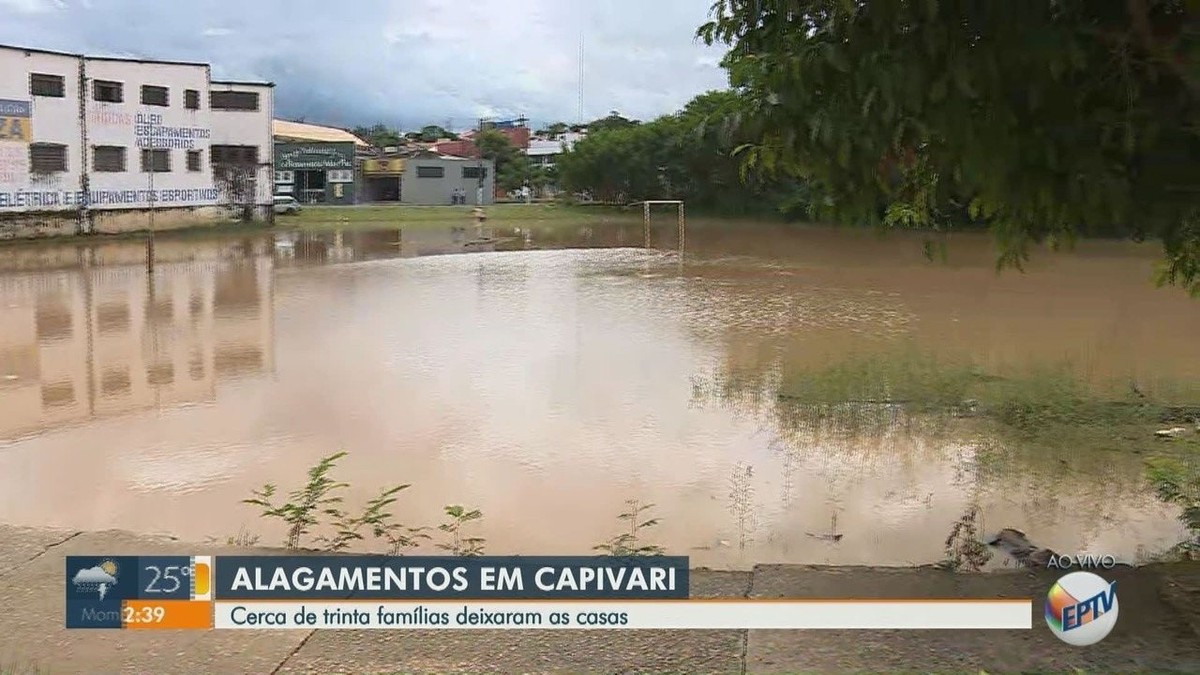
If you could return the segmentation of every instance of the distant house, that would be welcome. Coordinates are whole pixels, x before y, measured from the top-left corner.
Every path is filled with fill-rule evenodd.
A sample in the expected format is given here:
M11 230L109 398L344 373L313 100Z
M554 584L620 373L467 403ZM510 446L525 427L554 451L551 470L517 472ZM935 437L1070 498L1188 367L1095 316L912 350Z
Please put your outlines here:
M515 148L524 151L529 147L532 134L524 119L508 121L485 123L484 129L496 131L504 135ZM433 147L437 152L446 155L475 158L479 156L479 151L475 144L474 136L479 132L476 130L469 130L460 134L457 140L442 140L435 143Z
M290 194L303 203L338 204L356 204L361 181L356 160L357 153L368 148L369 144L348 131L332 127L275 119L272 124L274 144L274 177L276 194Z
M486 205L494 202L495 181L493 161L445 155L428 148L395 149L391 152L380 151L360 156L363 185L360 201L381 202L394 202L416 205L451 205L454 194L459 193L466 205Z
M577 141L584 137L584 133L570 132L554 138L535 137L531 139L525 153L529 158L531 163L536 166L553 167L557 159L562 153L571 149Z

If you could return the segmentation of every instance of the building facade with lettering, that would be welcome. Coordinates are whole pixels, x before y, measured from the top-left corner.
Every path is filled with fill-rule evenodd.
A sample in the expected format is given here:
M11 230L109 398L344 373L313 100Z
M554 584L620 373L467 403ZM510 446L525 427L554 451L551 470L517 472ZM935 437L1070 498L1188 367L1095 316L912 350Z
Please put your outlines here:
M271 220L273 186L271 121L273 112L272 84L213 81L208 64L88 56L0 45L0 238L10 238L168 229L236 219Z
M367 142L344 129L287 120L275 119L273 125L275 168L275 194L292 195L301 203L343 205L362 201L363 193L360 166L356 156L370 148Z
M275 190L277 194L290 194L303 204L349 205L356 203L356 147L352 141L342 142L276 142L274 146L275 174Z

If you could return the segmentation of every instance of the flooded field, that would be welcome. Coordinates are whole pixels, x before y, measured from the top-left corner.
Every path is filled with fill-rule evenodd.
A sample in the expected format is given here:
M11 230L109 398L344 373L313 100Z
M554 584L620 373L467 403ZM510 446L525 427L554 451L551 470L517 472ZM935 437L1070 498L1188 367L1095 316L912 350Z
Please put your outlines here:
M275 545L284 531L241 501L268 481L284 492L302 486L307 468L336 451L348 452L335 469L351 506L359 506L389 484L407 483L392 511L407 525L437 525L446 505L461 504L484 515L468 526L490 553L583 554L629 528L617 517L631 500L654 505L642 516L661 520L638 536L701 565L737 567L757 562L904 564L939 561L951 526L976 507L981 530L1015 527L1060 552L1092 551L1133 558L1171 546L1186 536L1175 508L1159 503L1143 478L1145 457L1156 451L1155 420L1108 415L1109 407L1145 397L1178 406L1200 406L1200 306L1175 289L1156 290L1150 281L1156 246L1087 241L1072 253L1037 255L1025 273L996 274L987 237L956 236L946 264L926 262L919 240L821 229L698 226L688 231L686 254L677 251L673 227L656 228L648 249L640 223L499 230L476 242L474 228L419 227L158 240L150 266L144 241L2 247L0 257L0 523L164 533L195 541L250 532ZM995 425L974 411L997 410Z

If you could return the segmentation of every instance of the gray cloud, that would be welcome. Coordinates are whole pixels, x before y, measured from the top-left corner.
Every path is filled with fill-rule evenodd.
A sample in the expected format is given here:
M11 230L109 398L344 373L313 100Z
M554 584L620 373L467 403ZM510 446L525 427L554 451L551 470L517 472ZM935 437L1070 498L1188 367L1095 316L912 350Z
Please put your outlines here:
M154 0L0 0L0 43L76 52L210 62L215 78L266 79L276 82L276 110L282 116L346 125L383 121L409 128L429 122L469 127L478 116L529 116L537 122L579 119L579 50L581 34L584 46L583 119L596 118L614 109L644 120L676 110L695 94L727 85L718 63L722 50L703 46L694 39L695 28L705 20L709 0L565 0L475 0L469 4L439 0L360 0L338 4L315 0L193 0L189 2L158 2Z

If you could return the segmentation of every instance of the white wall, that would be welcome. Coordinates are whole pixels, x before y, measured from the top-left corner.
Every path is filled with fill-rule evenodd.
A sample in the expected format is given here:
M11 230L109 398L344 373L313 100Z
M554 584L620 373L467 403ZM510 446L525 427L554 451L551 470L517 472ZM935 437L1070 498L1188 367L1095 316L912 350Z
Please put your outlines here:
M88 88L86 96L90 207L97 210L143 208L156 207L217 205L218 201L210 167L211 117L207 102L208 68L204 66L85 59ZM126 171L117 173L95 171L90 154L96 145L126 147ZM170 156L170 172L147 173L141 170L141 150L147 147L166 148ZM123 103L94 101L92 84L96 79L123 83ZM141 100L142 84L168 87L168 106L142 105ZM200 110L189 110L183 106L187 88L200 92ZM200 151L201 171L188 171L186 162L188 149Z
M81 61L79 57L0 48L0 200L0 211L76 210L80 194L82 162L80 113L78 97ZM67 146L67 172L32 176L29 171L29 141L59 143ZM30 93L30 73L61 75L64 80L65 98L32 97ZM6 104L28 107L29 114L26 119L3 113ZM25 125L30 139L18 138L13 129L13 123Z
M255 204L268 205L273 203L274 176L273 171L273 87L263 84L218 82L211 82L210 91L240 91L257 93L259 97L259 111L227 110L212 110L212 143L226 145L253 145L258 147L259 169L256 176Z
M76 210L85 199L94 213L131 210L209 207L221 205L221 195L212 175L210 148L212 144L257 145L260 163L254 203L269 206L273 194L272 147L273 89L270 85L212 83L207 65L116 60L39 52L0 46L0 214ZM29 174L29 141L67 144L67 171L42 175ZM211 111L209 90L254 91L260 95L258 111ZM93 166L93 149L97 144L126 147L126 164L124 172L96 172ZM30 91L30 73L62 75L65 85L64 98L32 97ZM141 150L146 147L166 148L170 154L170 171L150 174L141 171ZM123 83L122 103L95 101L93 84L97 79ZM168 87L168 106L142 105L141 85ZM199 91L199 110L185 109L185 93L189 89ZM200 151L200 171L187 170L187 150ZM13 124L27 126L29 133L12 134ZM81 89L81 68L85 79Z

